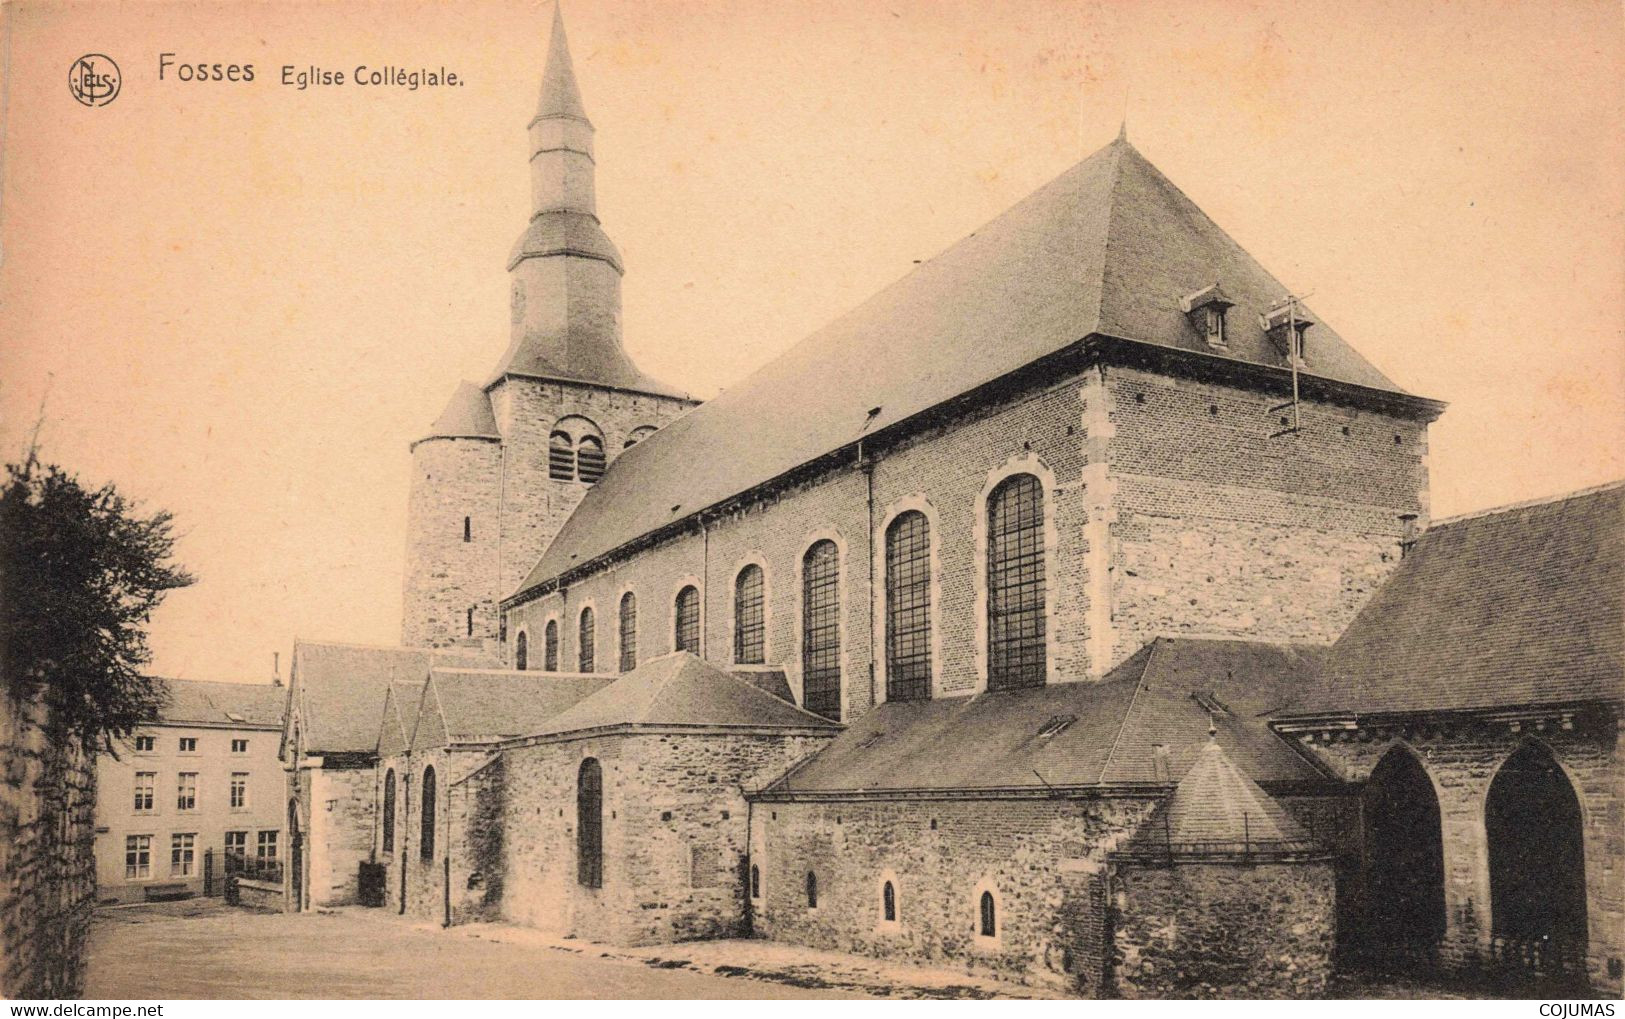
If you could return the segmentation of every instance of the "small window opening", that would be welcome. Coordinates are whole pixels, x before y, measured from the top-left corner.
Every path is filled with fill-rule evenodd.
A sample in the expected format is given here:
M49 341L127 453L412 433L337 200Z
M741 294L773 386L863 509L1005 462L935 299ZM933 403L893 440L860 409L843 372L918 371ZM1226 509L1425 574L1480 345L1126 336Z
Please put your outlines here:
M550 434L549 447L549 476L551 480L568 481L575 479L576 455L572 438L567 432L555 431Z
M1190 321L1203 336L1210 347L1227 348L1227 330L1226 313L1233 305L1218 284L1214 284L1186 296L1181 301L1181 306Z
M579 480L587 484L593 484L602 478L605 471L606 457L602 441L594 436L588 435L582 437L577 445L576 454Z
M750 868L750 896L754 899L759 899L761 896L760 883L760 873L758 865L752 864Z
M806 874L806 888L807 908L812 909L817 908L818 902L818 888L816 874L810 871Z
M895 890L893 883L888 881L883 886L883 919L888 922L897 922L897 907Z
M471 517L465 516L463 520L463 541L467 543L471 542L472 538L471 521Z
M466 635L472 638L474 631L474 609L471 607L466 610Z
M979 931L981 936L990 938L996 936L996 906L994 898L990 891L984 891L980 898L980 924Z

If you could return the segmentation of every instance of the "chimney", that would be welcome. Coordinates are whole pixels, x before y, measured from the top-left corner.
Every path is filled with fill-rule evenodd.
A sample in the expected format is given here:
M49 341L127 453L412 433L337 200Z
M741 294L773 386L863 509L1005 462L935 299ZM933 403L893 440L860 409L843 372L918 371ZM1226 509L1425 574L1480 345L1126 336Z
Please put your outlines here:
M272 685L276 687L282 687L282 682L280 676L280 652L273 652L273 670Z

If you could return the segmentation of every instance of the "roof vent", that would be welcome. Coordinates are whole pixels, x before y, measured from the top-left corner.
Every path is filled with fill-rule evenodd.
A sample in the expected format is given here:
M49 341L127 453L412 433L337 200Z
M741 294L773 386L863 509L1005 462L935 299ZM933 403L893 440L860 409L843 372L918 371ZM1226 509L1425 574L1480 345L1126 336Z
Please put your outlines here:
M1227 347L1225 320L1227 310L1234 306L1217 282L1182 298L1181 307L1193 324L1204 336L1210 347L1223 349Z
M867 736L857 744L857 749L866 749L871 747L878 743L884 735L884 731L877 731Z
M1228 707L1211 692L1196 691L1191 693L1191 698L1211 715L1216 714L1223 714L1228 715L1232 713Z
M237 713L230 711L226 711L225 714L230 721L241 723L245 722L244 717Z
M1037 732L1037 738L1046 740L1053 738L1071 726L1078 720L1076 715L1070 714L1052 716Z

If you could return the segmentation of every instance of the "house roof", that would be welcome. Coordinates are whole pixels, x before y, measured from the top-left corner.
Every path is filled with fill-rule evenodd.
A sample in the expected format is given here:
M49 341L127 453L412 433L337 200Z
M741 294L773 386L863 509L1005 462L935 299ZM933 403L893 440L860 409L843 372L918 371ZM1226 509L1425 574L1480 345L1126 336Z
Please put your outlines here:
M838 320L811 335L743 381L618 456L585 498L520 587L519 594L638 538L1093 336L1107 336L1229 360L1282 368L1286 357L1261 329L1258 317L1287 291L1125 140L1119 138ZM1322 322L1309 332L1307 374L1370 389L1400 391ZM1227 324L1229 348L1214 352L1181 307L1182 298L1217 282L1235 305Z
M191 723L218 726L237 726L249 728L280 728L287 692L282 686L260 683L237 683L161 678L157 680L167 691L168 701L159 711L159 721L171 724Z
M837 724L799 708L749 682L728 674L685 651L645 660L610 685L588 697L536 729L533 735L552 735L617 726L719 726L753 728L840 729Z
M423 693L423 705L411 743L415 751L453 743L483 743L530 735L565 710L616 681L610 676L541 673L526 671L435 668Z
M463 381L458 386L445 408L422 438L464 438L501 439L488 395L483 389L471 382Z
M457 649L441 650L332 643L295 640L289 698L297 698L306 753L375 752L378 743L380 711L390 685L396 682L425 682L433 664L487 667L498 664L480 652Z
M1625 481L1561 498L1439 522L1426 531L1329 652L1311 689L1281 717L1418 712L1618 700L1625 698Z
M1181 639L1158 639L1139 650L1100 682L1053 683L1045 687L921 701L888 702L858 718L835 740L773 788L785 792L931 791L1139 785L1165 786L1185 775L1208 740L1209 725L1217 728L1217 741L1247 774L1260 781L1314 781L1325 777L1266 726L1265 714L1310 672L1314 658L1310 649L1230 640Z
M1247 776L1230 759L1216 739L1211 739L1201 750L1195 762L1167 800L1153 812L1131 842L1137 848L1163 846L1173 850L1200 851L1262 844L1298 844L1308 848L1308 833L1282 806Z
M377 752L380 757L396 755L405 751L411 746L411 738L417 722L417 715L422 696L423 683L396 682L389 684L385 695L382 721L378 739Z

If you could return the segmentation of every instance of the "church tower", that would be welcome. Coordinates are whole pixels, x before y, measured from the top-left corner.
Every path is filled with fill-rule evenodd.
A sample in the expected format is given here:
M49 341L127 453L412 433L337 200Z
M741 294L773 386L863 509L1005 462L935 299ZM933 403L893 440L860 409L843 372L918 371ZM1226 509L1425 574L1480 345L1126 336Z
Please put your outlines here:
M619 453L685 411L695 402L641 372L623 349L621 319L622 259L597 218L593 137L574 71L560 11L556 5L537 113L528 125L532 205L530 219L507 260L511 280L510 341L493 374L484 384L462 383L428 435L412 444L414 471L409 507L402 643L411 646L479 646L498 651L500 600L515 590L581 499Z

